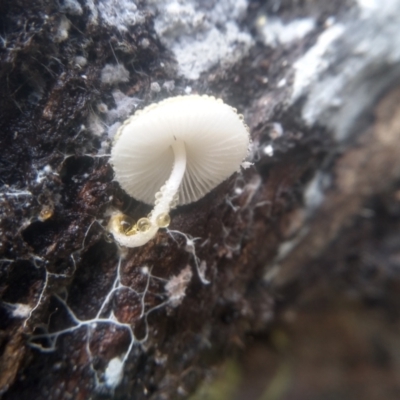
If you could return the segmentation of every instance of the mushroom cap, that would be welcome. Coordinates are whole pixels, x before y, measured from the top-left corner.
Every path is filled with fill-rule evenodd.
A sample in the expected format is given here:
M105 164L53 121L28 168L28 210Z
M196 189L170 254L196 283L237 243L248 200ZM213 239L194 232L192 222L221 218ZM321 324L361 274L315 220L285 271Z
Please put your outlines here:
M136 199L149 204L154 204L156 194L168 179L173 167L174 157L171 146L176 139L184 142L187 155L186 171L179 189L178 204L185 204L197 201L240 168L241 163L247 155L249 143L249 133L242 116L237 114L236 110L217 99L207 96L191 95L170 98L147 107L125 121L118 131L111 153L111 160L115 173L115 179L128 194Z

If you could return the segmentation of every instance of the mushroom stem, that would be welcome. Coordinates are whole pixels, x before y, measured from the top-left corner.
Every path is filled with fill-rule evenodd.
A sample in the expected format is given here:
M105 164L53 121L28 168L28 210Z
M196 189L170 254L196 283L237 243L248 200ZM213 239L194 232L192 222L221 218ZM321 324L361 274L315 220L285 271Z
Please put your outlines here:
M186 170L186 151L184 142L180 140L176 140L171 147L174 154L174 163L172 171L168 179L156 194L155 206L147 218L140 218L135 225L126 228L125 216L120 213L114 214L111 218L109 224L109 230L113 235L115 240L121 245L127 247L138 247L144 245L156 235L160 227L167 227L170 221L169 212L174 205L179 188Z
M169 214L170 209L173 208L173 203L176 197L186 169L186 151L184 142L176 139L172 146L171 145L174 155L174 165L170 176L159 192L156 193L155 198L156 196L155 206L150 215L149 218L152 224L160 226L158 219Z

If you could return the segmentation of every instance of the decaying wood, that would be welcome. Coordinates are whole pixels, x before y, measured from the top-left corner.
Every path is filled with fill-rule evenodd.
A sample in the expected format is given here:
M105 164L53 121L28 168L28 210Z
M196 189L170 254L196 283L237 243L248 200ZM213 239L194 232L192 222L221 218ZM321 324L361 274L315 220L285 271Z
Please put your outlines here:
M65 0L56 5L45 0L0 2L0 86L1 189L0 194L0 394L9 399L51 399L164 399L187 398L221 361L240 348L243 362L250 372L259 354L265 355L258 384L268 377L284 377L281 399L326 398L326 393L341 393L341 398L394 399L399 392L398 338L399 268L400 86L398 18L392 11L400 2L392 0L377 10L369 9L364 2L307 2L303 6L294 1L244 2L232 19L217 21L217 3L190 1L177 19L178 33L173 32L163 16L168 10L157 13L154 2L119 1L111 8L110 0L89 1ZM150 208L128 197L114 180L107 156L117 125L136 110L161 99L190 92L218 96L244 114L252 134L251 167L231 177L200 201L174 210L170 227L140 249L118 249L106 229L109 212L117 208L135 219L147 214ZM195 39L212 32L217 38L238 35L221 44L221 58L201 52L191 71L183 47L190 54L189 26ZM309 30L294 34L292 22L302 21ZM246 383L238 390L237 398L248 398ZM342 373L346 367L347 378L333 379L329 372ZM353 364L345 366L348 351ZM332 361L332 369L319 367ZM229 9L229 0L219 4Z

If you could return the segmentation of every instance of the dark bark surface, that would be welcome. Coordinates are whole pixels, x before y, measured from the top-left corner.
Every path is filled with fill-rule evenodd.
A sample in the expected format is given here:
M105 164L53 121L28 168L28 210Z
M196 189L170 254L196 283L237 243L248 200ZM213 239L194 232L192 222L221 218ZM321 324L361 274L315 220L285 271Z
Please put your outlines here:
M193 81L180 72L180 62L163 37L156 36L160 15L145 2L137 2L134 12L121 0L123 21L102 8L111 6L111 1L5 1L0 3L0 184L0 392L4 399L164 399L187 398L216 365L241 348L245 381L236 398L271 398L294 399L399 399L399 291L400 61L396 17L389 11L398 4L392 0L373 16L353 2L250 1L238 24L253 39L248 51L229 63L222 59ZM137 220L151 209L126 195L114 180L108 160L114 125L150 103L189 92L218 96L244 114L253 142L250 168L232 176L200 201L173 210L171 225L145 246L133 249L119 249L106 230L110 210L117 208ZM288 42L281 39L273 44L262 36L264 16L285 23L311 17L314 28ZM282 377L281 398L264 391L263 381ZM216 4L198 3L204 12ZM258 380L251 368L264 372Z

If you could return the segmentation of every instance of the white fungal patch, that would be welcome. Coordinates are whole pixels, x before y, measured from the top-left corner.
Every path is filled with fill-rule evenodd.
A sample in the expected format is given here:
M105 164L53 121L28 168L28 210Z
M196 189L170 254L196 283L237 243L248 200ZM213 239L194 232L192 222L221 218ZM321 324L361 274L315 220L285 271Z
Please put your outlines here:
M69 34L68 32L70 28L71 24L71 23L66 16L62 16L60 20L58 28L56 33L54 37L54 41L56 42L60 42L64 41L68 38Z
M253 38L246 28L242 27L240 22L246 15L248 0L220 0L216 1L176 0L149 0L148 2L155 14L154 27L159 37L165 46L173 52L177 61L179 73L188 79L196 80L204 72L217 65L230 65L245 56L254 43Z
M21 318L25 319L25 318L29 317L30 313L31 313L32 307L27 304L17 303L12 305L11 304L9 305L12 310L11 313L13 317L17 318Z
M137 7L135 3L139 3L131 0L101 0L98 4L99 11L101 16L103 20L111 26L118 26L121 31L125 30L130 26L139 24L143 24L145 20L145 13L141 12Z
M64 0L64 2L61 6L61 10L69 14L74 15L81 15L83 14L83 10L81 6L77 0Z
M192 272L190 266L188 265L176 276L174 276L166 283L165 288L167 292L169 300L169 305L172 307L176 307L181 304L184 298L186 293L186 289L191 280L192 276Z
M35 181L38 185L39 184L46 179L48 175L52 173L52 169L50 165L47 165L40 170L37 170L37 175Z
M315 22L312 18L297 19L285 25L279 18L269 18L265 15L262 15L256 19L256 27L265 44L275 47L280 44L286 45L303 38L315 28Z
M272 125L270 132L269 130L269 135L272 140L275 140L281 137L282 137L284 130L283 132L283 128L281 124L277 122L273 122Z
M154 204L154 208L148 218L142 218L133 227L119 212L111 218L109 229L121 246L136 247L145 244L157 233L158 229L169 225L169 211L177 205L186 204L197 201L239 169L248 152L249 142L248 128L243 121L243 116L237 114L236 110L213 97L193 95L175 97L150 106L138 112L121 126L117 134L117 138L112 150L111 160L115 173L115 178L129 195L148 204Z
M106 64L102 70L101 73L101 79L102 83L106 84L113 85L120 82L128 82L129 80L129 72L123 65L119 64Z
M331 178L323 173L319 171L314 177L308 184L304 194L304 201L307 213L311 215L322 203L326 194L324 193L331 183Z
M311 82L313 82L315 76L318 76L324 72L329 66L329 62L325 60L325 58L334 41L338 39L344 33L344 26L337 24L326 30L320 35L316 44L301 58L296 62L294 66L296 73L293 87L292 100L295 101L301 96L305 94Z
M103 123L99 116L93 112L91 112L88 118L88 128L90 132L94 135L99 137L100 136L105 132L105 128Z
M123 361L118 357L114 357L116 358L111 359L106 368L104 376L106 386L113 389L117 387L121 381L123 377L123 373L124 365Z
M150 86L150 90L155 93L159 93L161 90L161 88L158 82L152 82Z
M124 94L124 93L117 89L112 92L112 95L114 99L116 106L115 108L111 109L107 112L106 120L108 125L111 125L118 121L119 125L121 125L119 121L123 120L129 117L136 108L141 101L140 99L133 97L128 96ZM112 137L109 129L109 137Z
M162 86L166 91L171 92L174 90L175 86L175 82L172 80L170 81L168 81L164 82Z
M74 60L76 65L80 67L82 67L86 66L88 61L86 57L80 56L76 56Z
M272 145L270 144L266 146L263 149L263 153L268 156L272 157L274 153L274 150Z

